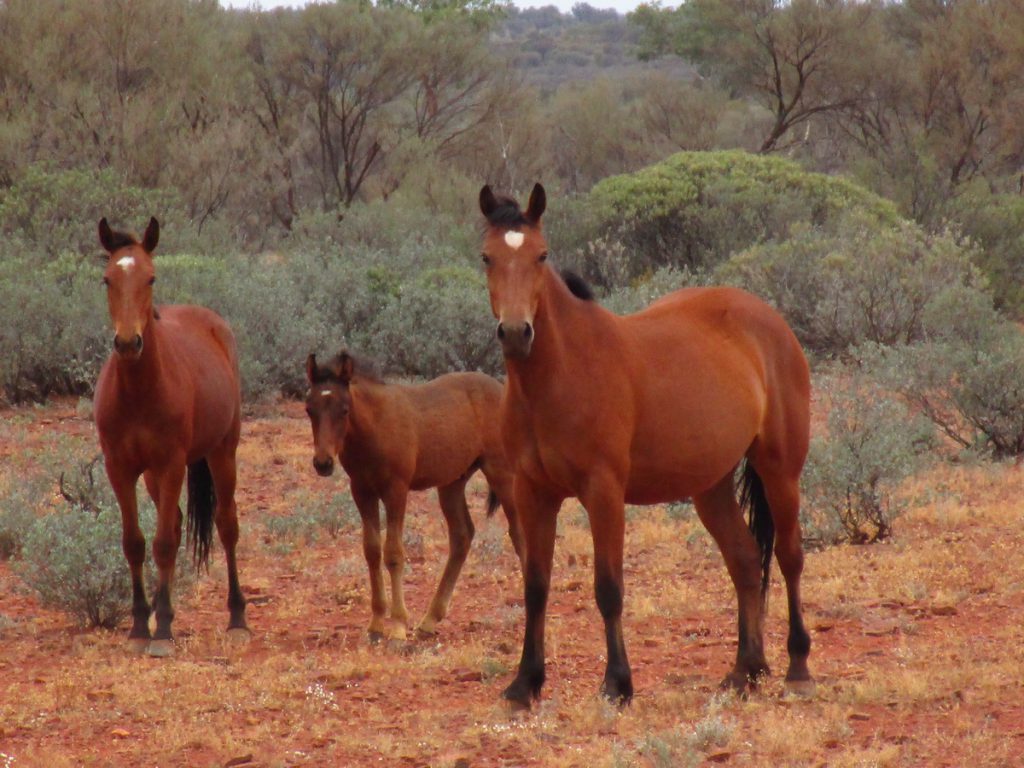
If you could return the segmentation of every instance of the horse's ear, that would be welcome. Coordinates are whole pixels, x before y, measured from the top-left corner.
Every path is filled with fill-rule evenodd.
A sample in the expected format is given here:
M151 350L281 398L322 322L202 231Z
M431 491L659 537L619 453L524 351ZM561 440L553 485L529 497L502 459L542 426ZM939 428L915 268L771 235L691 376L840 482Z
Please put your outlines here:
M98 231L99 241L102 247L110 254L115 250L113 233L107 220L104 216L98 223Z
M489 219L492 213L498 208L499 204L497 199L489 185L484 185L481 190L479 196L479 205L484 217Z
M354 375L354 360L351 355L344 351L338 356L338 378L344 383L349 383Z
M535 225L539 224L541 218L546 208L546 194L542 185L538 181L535 185L531 193L528 204L528 208L525 214L526 219Z
M307 357L306 366L306 373L308 381L311 385L315 384L317 369L316 358L315 354L311 354Z
M142 244L143 248L147 253L151 253L156 249L159 238L159 223L155 217L151 217L144 236Z

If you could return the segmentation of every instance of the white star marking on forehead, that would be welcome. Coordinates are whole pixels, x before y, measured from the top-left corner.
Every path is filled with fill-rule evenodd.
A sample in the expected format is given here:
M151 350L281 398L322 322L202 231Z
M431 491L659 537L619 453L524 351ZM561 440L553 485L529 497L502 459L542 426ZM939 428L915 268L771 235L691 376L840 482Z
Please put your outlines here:
M520 248L524 242L525 236L522 232L509 231L504 234L504 239L508 246L514 249Z
M321 393L322 396L331 396L332 394L331 390L322 390Z
M134 257L130 256L124 256L116 262L125 272L130 271L136 264Z

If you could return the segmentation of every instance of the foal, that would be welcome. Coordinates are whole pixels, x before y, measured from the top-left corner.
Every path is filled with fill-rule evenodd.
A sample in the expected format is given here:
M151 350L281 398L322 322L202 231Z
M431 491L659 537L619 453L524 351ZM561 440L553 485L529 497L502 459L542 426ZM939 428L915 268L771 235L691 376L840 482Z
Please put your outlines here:
M504 457L497 417L503 390L501 383L481 373L452 373L420 385L386 384L344 351L324 365L318 365L314 354L307 359L307 376L310 388L306 403L314 440L314 467L321 476L332 475L335 454L349 477L351 492L362 519L364 553L369 571L372 599L371 640L379 640L385 633L386 601L382 571L379 502L384 502L387 526L383 552L391 583L391 638L405 639L408 619L402 588L405 555L402 539L408 491L436 488L449 533L449 558L431 603L416 632L430 637L447 612L456 581L468 553L475 529L464 497L468 479L480 468L489 483L488 516L501 504L506 514L513 546L522 563L524 555L512 495L512 475Z
M128 637L131 649L162 657L173 653L172 632L171 582L182 534L182 513L178 502L187 471L188 499L188 531L197 564L208 561L214 520L225 551L229 585L229 637L246 640L249 635L245 620L245 602L240 589L234 552L239 533L234 495L236 483L236 453L240 432L240 383L234 336L225 321L210 309L188 305L154 307L155 270L152 254L158 242L159 224L152 218L141 243L129 235L113 231L104 218L99 223L99 240L109 255L103 278L114 332L112 353L102 369L95 390L95 419L108 476L122 512L122 546L130 568L133 591L133 624ZM141 475L157 509L157 527L152 550L160 576L152 604L156 615L156 633L151 637L148 622L151 612L142 581L146 544L138 522L136 484Z

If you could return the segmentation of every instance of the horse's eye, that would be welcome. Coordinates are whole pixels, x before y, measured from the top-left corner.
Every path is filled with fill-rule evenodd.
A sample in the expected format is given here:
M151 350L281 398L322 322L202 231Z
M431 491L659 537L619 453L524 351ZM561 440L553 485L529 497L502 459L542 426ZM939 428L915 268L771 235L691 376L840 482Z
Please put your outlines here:
M109 284L109 279L105 276L103 276L101 281L104 286L109 287L110 283Z
M309 406L307 405L305 409L307 415L311 418L315 415L314 414L313 409Z
M538 261L542 263L546 261L548 256L548 252L544 252L539 256Z
M149 286L153 286L154 285L156 280L155 276L149 279L148 284Z
M481 259L482 263L486 266L490 266L491 262L490 258L485 254L481 254Z

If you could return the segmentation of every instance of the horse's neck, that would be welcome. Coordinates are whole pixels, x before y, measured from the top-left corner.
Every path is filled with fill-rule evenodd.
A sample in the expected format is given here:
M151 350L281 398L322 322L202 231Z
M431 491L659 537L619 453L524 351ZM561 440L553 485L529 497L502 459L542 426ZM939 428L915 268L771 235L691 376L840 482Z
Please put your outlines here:
M360 378L352 382L350 387L351 403L343 453L353 458L369 456L378 452L379 435L376 426L384 410L389 407L388 394L383 384Z
M120 389L126 399L139 400L147 404L156 404L163 394L166 383L164 377L166 362L166 348L165 335L158 324L159 320L153 316L147 324L143 332L143 349L140 358L135 361L126 361L116 357L117 373Z
M506 368L512 392L519 391L526 400L543 395L549 388L563 386L562 370L582 370L586 360L586 350L593 332L592 324L595 305L575 297L553 269L549 269L545 276L534 322L535 337L528 357L522 360L506 359Z

